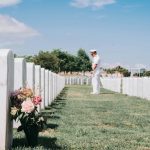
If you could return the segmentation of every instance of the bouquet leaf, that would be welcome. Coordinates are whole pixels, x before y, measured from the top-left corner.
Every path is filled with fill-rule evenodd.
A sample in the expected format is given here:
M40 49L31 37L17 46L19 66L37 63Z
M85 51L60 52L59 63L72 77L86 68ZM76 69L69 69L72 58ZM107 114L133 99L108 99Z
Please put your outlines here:
M21 131L25 128L23 127L32 126L37 126L39 130L39 131L43 130L45 125L46 125L46 121L45 120L38 111L37 108L37 106L41 104L42 98L39 96L34 95L32 90L28 88L20 88L12 93L10 97L11 105L11 110L10 115L11 113L11 118L16 121L20 121L21 125L21 126L18 127L18 131Z

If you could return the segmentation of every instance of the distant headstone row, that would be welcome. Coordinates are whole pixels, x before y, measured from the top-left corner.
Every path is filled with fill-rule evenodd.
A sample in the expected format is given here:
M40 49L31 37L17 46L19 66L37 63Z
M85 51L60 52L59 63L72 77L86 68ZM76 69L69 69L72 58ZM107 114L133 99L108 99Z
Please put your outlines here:
M66 85L91 85L92 79L90 77L82 76L67 76L66 75L65 80Z
M122 93L125 94L129 95L130 96L134 96L142 98L149 100L150 100L150 78L146 77L142 77L140 78L123 78L122 81Z
M32 89L36 95L40 95L42 98L42 102L41 107L37 108L40 110L43 109L52 103L56 97L57 97L64 87L65 85L65 78L57 74L52 72L49 70L45 69L40 66L33 63L28 63L22 58L14 58L13 52L9 50L0 50L0 103L1 101L0 108L0 150L6 150L11 149L12 139L12 130L13 126L12 122L10 118L10 101L9 99L10 93L22 87L27 87Z
M123 78L101 78L101 80L102 84L105 89L109 89L109 90L124 94L131 96L133 96L146 99L149 100L150 100L150 78L146 77L125 77Z
M146 77L133 77L115 78L105 77L101 77L100 79L102 87L109 90L120 93L125 94L130 96L134 96L142 98L149 100L150 100L150 78ZM66 75L65 80L66 85L91 85L92 81L91 77L81 76L67 76Z
M121 93L121 78L101 78L101 81L103 88L116 92Z

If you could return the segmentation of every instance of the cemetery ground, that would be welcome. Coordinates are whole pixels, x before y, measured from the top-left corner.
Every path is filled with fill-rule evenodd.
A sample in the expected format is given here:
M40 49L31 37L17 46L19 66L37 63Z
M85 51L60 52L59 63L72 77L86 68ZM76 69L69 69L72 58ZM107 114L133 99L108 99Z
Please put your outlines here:
M66 86L55 102L50 106L43 111L43 113L47 118L47 129L39 135L39 145L34 149L41 150L51 149L54 150L74 150L114 150L146 150L150 149L150 101L144 100L139 98L127 96L102 89L102 95L90 95L91 87L89 86ZM13 150L29 150L34 148L26 147L25 143L24 134L20 132L18 133L14 129L14 137Z

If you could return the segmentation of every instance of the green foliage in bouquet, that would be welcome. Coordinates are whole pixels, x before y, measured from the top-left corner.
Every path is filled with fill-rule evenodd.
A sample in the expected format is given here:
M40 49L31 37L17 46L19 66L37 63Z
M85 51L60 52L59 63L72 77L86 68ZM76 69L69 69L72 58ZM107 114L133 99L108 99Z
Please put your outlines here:
M41 104L42 98L40 96L36 96L34 95L32 90L28 88L22 88L18 90L17 90L12 93L11 94L10 98L11 102L11 115L12 119L16 121L20 121L21 125L18 129L18 131L21 131L28 127L36 127L38 131L42 131L44 128L46 124L46 122L44 118L42 116L38 111L37 107Z

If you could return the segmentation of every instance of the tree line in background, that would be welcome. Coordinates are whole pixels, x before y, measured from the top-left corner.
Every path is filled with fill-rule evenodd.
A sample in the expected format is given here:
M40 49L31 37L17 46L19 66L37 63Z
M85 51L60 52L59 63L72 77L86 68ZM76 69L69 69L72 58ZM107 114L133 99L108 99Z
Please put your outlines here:
M130 72L126 69L120 66L118 66L114 68L104 69L104 71L105 71L109 74L115 74L116 72L121 74L125 77L129 77L131 74L131 72Z
M145 71L141 73L135 73L134 76L143 77L150 77L150 71Z
M121 74L125 77L127 77L131 76L131 72L127 69L120 66L118 66L114 68L104 69L104 72L105 70L107 74L115 74L116 72ZM140 73L134 73L133 76L136 77L145 77L150 76L150 71L147 71L144 69L145 70Z
M61 72L67 73L70 72L81 72L92 71L91 64L92 63L88 55L84 49L80 49L78 50L76 55L74 55L60 49L55 49L51 51L40 51L37 55L29 56L24 56L27 62L33 62L37 65L39 65L44 68L51 70L56 73ZM131 72L127 69L120 66L118 66L114 68L102 69L108 74L112 74L119 73L123 75L125 77L129 77L131 74ZM146 70L142 73L136 73L132 76L150 76L150 71L146 71ZM16 57L18 57L17 55Z
M33 62L37 65L39 65L44 68L51 70L56 73L61 72L81 72L91 71L91 63L90 59L88 55L84 49L80 49L77 51L77 55L70 54L67 52L63 51L59 49L55 49L51 51L40 51L37 55L31 56L25 56L27 62Z

